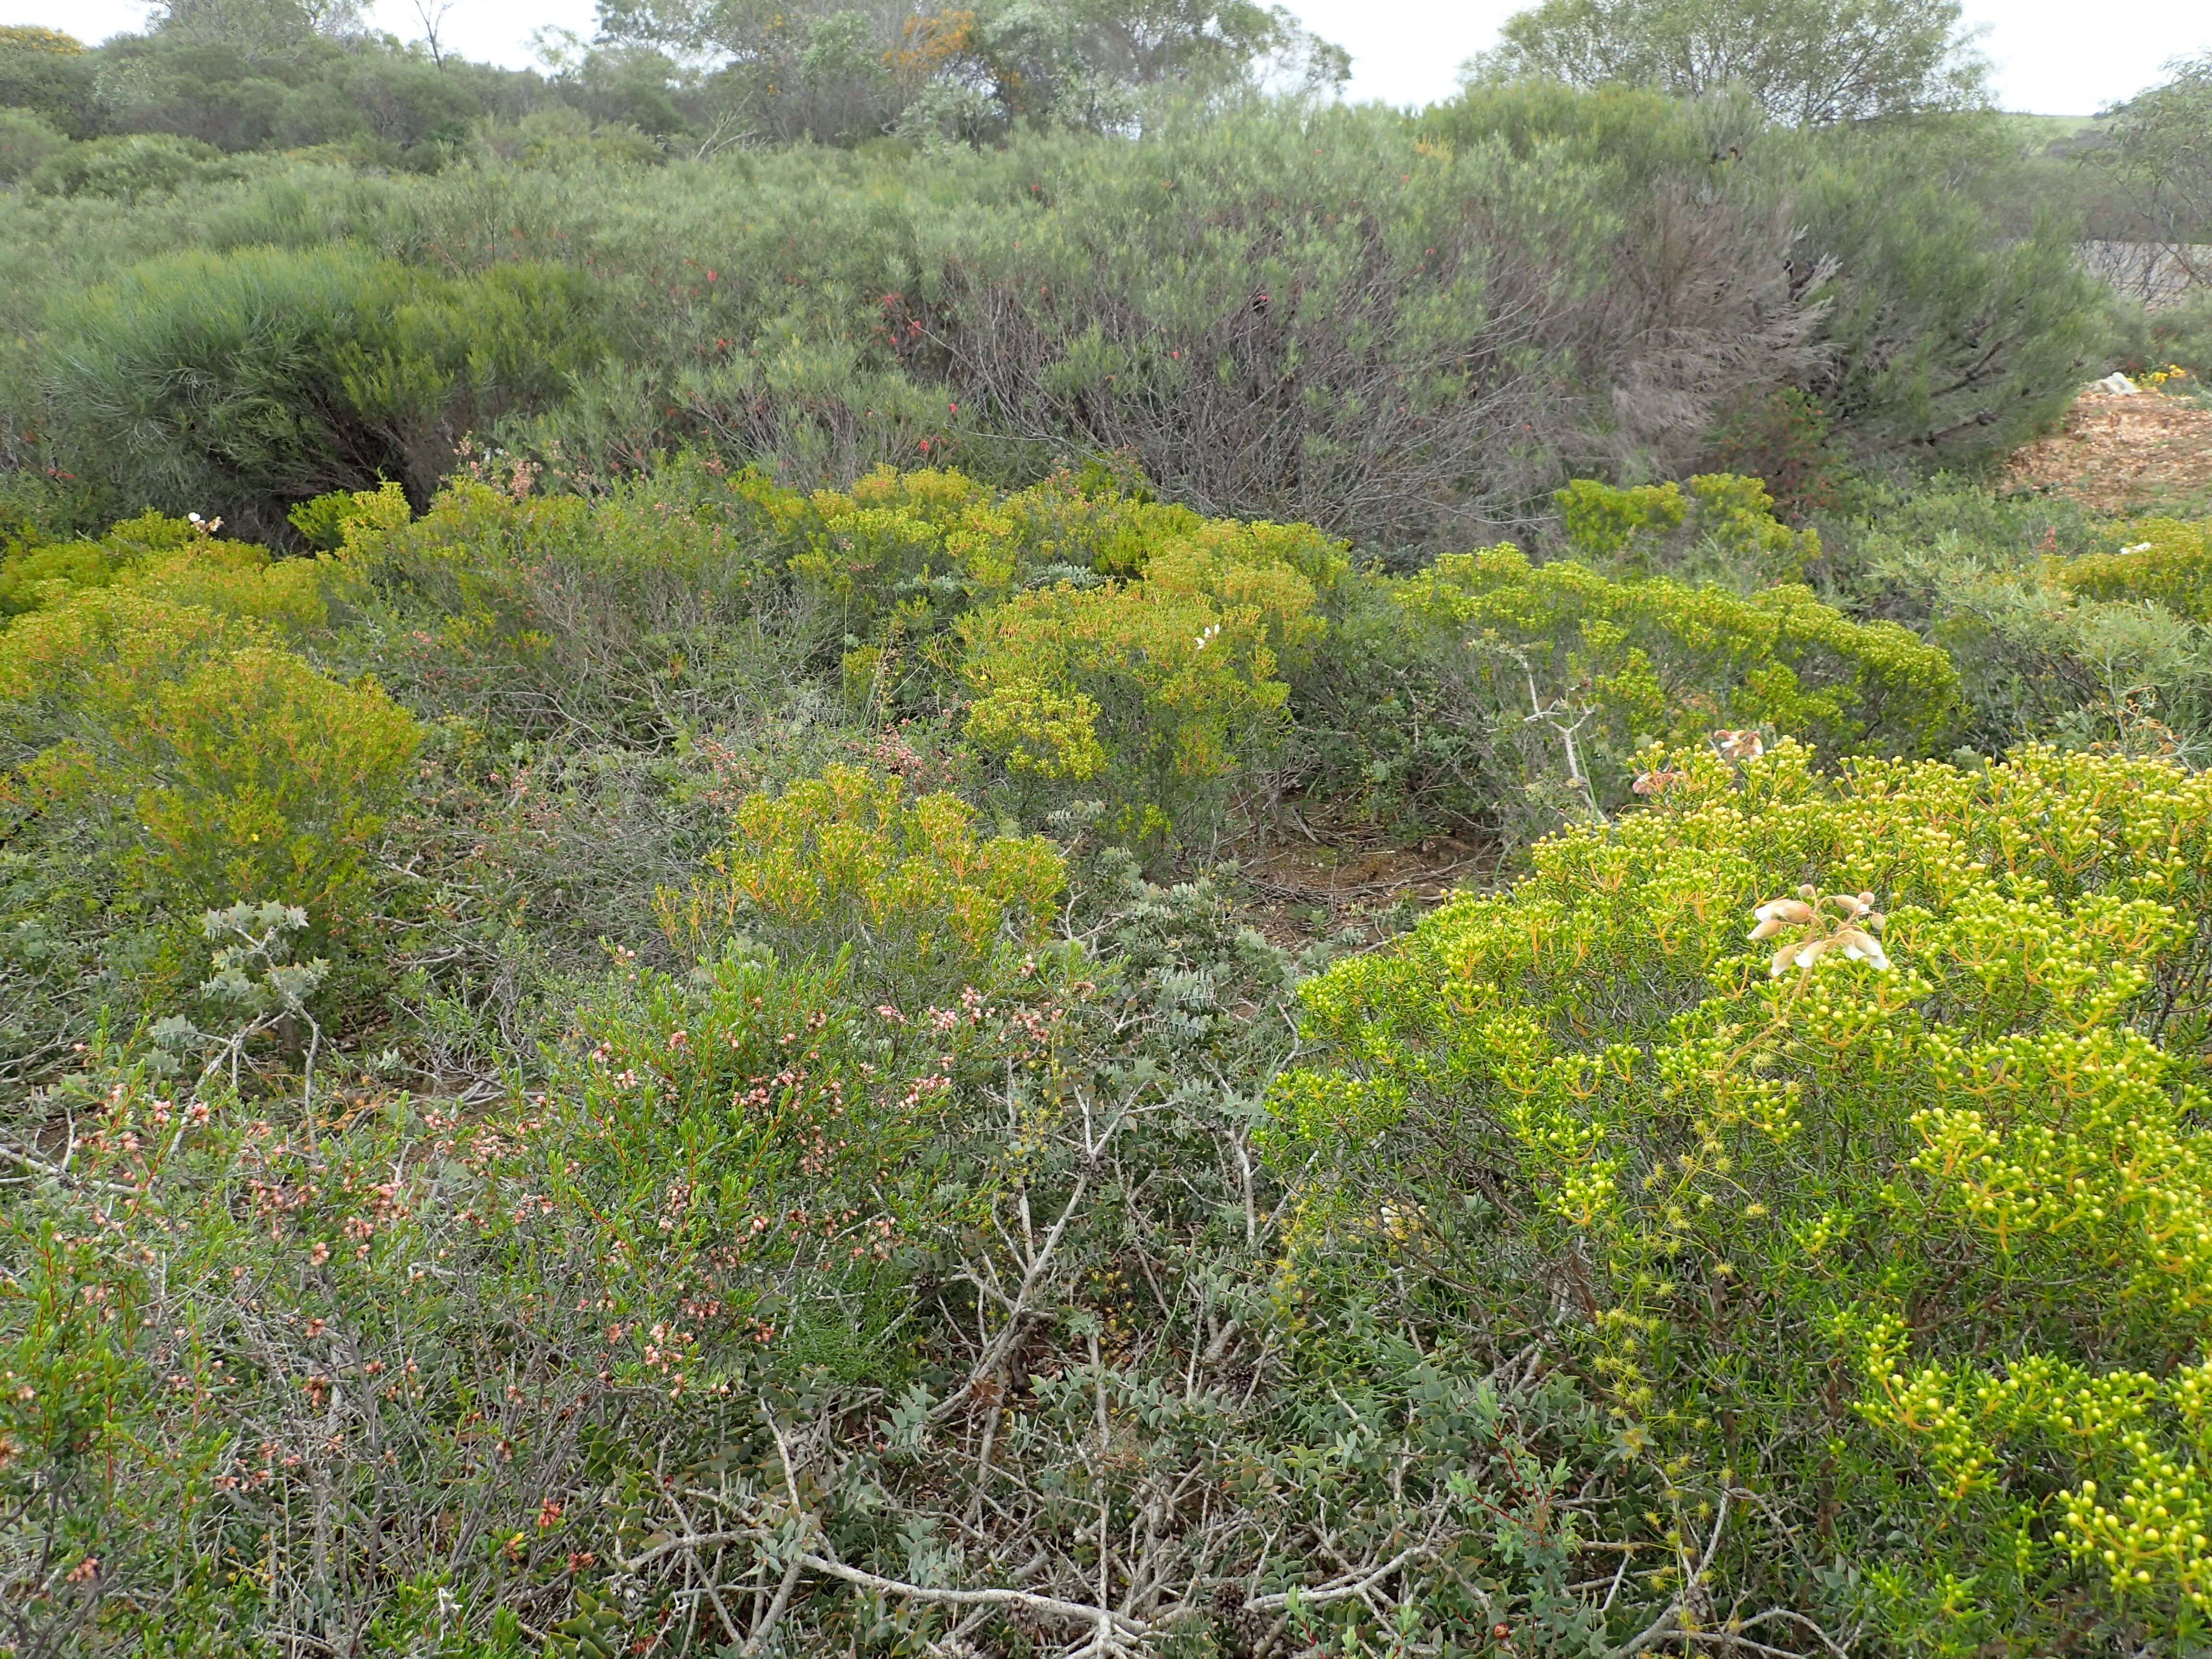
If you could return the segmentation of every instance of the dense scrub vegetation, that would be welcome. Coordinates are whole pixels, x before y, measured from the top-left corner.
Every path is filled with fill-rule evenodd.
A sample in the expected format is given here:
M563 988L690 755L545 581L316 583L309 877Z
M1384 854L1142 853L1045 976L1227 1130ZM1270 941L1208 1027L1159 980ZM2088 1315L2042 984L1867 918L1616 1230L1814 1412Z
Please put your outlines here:
M20 1650L316 1643L470 1652L736 1643L1448 1646L1583 1652L1711 1629L1918 1646L1937 1628L2024 1643L2195 1627L2199 1548L2160 1515L2195 1504L2191 1258L2161 1243L2193 1225L2207 795L2177 759L2203 740L2190 638L2211 556L2201 523L2100 526L1956 485L1797 531L1746 477L1560 492L1561 558L1497 545L1394 576L1311 526L1205 518L1094 473L1006 493L949 471L885 471L811 495L695 457L585 497L460 477L416 514L398 486L317 499L295 519L328 552L289 558L157 514L8 559L5 1060L16 1126L8 1255L9 1613ZM1378 915L1291 955L1240 921L1223 849L1370 823L1536 846L1525 882L1449 904L1377 951ZM1792 579L1842 570L1920 628L1848 614ZM2104 617L2118 607L2165 635L2130 683ZM1933 571L1883 538L1952 550ZM2044 738L2001 762L1960 745Z
M1105 7L975 15L892 91L939 124L884 144L666 148L566 116L412 157L131 149L146 131L73 137L69 164L134 179L0 196L0 1645L18 1655L787 1653L1201 1659L1629 1653L2186 1654L2211 1634L2203 1111L2212 933L2212 501L2124 521L1990 483L1987 466L2131 351L2195 368L2190 307L2133 313L2075 267L2069 226L2020 222L2045 161L1972 111L1785 126L1736 94L1493 82L1416 116L1247 99L1237 77L1288 39L1263 15L1138 62ZM845 140L905 118L848 94L884 42L795 10L726 65L766 132ZM731 7L610 12L635 50L752 27ZM245 13L181 9L103 64L234 38ZM1213 102L1124 120L1101 91L1180 77ZM309 30L270 61L352 67L407 56Z
M147 506L207 514L282 544L289 508L326 491L400 481L419 509L470 435L588 492L687 447L805 486L842 487L876 465L945 465L1013 488L1091 462L1129 467L1198 511L1305 522L1408 561L1528 531L1571 476L1643 482L1714 470L1759 475L1797 511L1838 468L1972 465L2049 422L2092 364L2188 348L2122 311L2075 258L2082 215L2046 191L2038 157L1996 118L1972 112L1839 129L1784 127L1729 93L1680 103L1647 91L1486 85L1420 114L1228 98L1158 111L1134 132L1024 125L994 147L730 148L698 159L631 156L588 131L485 143L434 174L361 167L314 149L67 195L25 187L6 195L0 425L16 478L50 477L46 530L92 531Z

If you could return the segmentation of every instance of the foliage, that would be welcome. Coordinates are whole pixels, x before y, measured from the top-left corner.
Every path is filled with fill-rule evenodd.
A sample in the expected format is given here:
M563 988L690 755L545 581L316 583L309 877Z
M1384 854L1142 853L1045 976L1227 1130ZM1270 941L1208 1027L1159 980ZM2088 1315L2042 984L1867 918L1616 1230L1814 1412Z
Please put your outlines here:
M436 167L461 151L475 120L519 114L561 96L541 78L411 48L362 27L358 9L271 0L163 7L144 33L122 33L94 48L45 30L14 29L0 38L0 106L33 109L68 135L112 155L210 155L326 145L366 165ZM141 188L159 191L178 181L145 175Z
M2102 299L2062 227L2021 224L1984 198L2000 164L1952 143L1953 126L1793 135L1738 107L1674 103L1652 94L1519 86L1480 91L1411 120L1381 111L1250 105L1210 118L1162 115L1134 137L1021 132L1002 147L920 158L896 150L738 150L647 170L573 153L434 173L348 168L332 154L254 162L253 177L116 204L80 198L0 197L1 459L105 485L112 517L157 499L273 537L299 500L396 478L421 507L467 428L587 492L695 445L797 486L845 488L875 465L945 465L1016 488L1096 460L1202 513L1307 523L1406 561L1532 526L1571 476L1647 483L1712 466L1729 433L1793 386L1818 404L1837 455L1902 466L1980 457L2051 419L2102 340ZM220 311L250 267L300 265L271 295L306 309L305 341L360 281L486 335L488 362L454 362L441 323L396 411L374 386L370 412L417 449L378 435L338 473L323 456L257 505L221 465L153 488L105 416L86 419L65 356L101 366L94 411L140 382L162 345L178 360L235 342L138 337L161 310L87 308L84 295L149 258L161 270L196 249L230 276L179 278L176 301ZM569 299L508 293L516 269L562 266L577 287ZM544 302L516 338L505 313ZM1783 461L1735 462L1778 483Z
M343 686L274 644L265 629L207 606L108 588L18 621L9 629L9 659L0 691L14 706L11 738L27 752L10 783L17 811L46 818L62 836L104 822L126 848L131 881L151 896L188 906L225 902L257 892L284 891L324 916L356 902L364 843L389 809L416 741L412 723L371 683Z
M1290 121L1271 109L1144 137L1139 166L1093 143L1062 139L1024 159L1048 210L963 230L960 265L902 291L902 310L941 342L960 398L1019 433L1048 433L1079 453L1127 453L1165 495L1202 510L1306 521L1382 549L1449 546L1491 525L1524 522L1565 466L1686 465L1722 396L1786 383L1805 371L1813 324L1784 269L1787 228L1768 213L1698 191L1693 173L1628 188L1616 164L1547 145L1518 155L1492 131L1438 144L1371 108Z
M1972 749L1996 754L2023 740L2117 746L2122 752L2194 756L2212 736L2212 665L2197 616L2192 571L2199 556L2202 526L2169 520L2136 526L2100 524L2063 505L2019 500L2001 502L1953 483L1886 505L1872 529L1856 532L1866 592L1890 611L1925 617L1928 634L1957 664L1968 722L1963 733Z
M1038 946L1066 880L1061 855L1043 837L978 836L974 811L954 794L936 792L908 799L902 780L835 764L817 779L793 785L779 795L753 794L737 806L729 843L708 858L714 874L694 882L686 893L664 888L656 898L655 913L672 943L691 957L714 956L733 934L785 951L820 953L826 941L850 939L859 947L860 973L905 1001L916 992L951 998L963 982L987 976L993 957L1005 948Z
M47 542L33 534L0 556L0 615L12 616L34 610L83 588L106 586L142 568L151 556L192 546L198 534L193 523L150 512L111 526L106 535L95 540ZM216 556L253 558L251 550L225 548Z
M1849 474L1848 464L1838 445L1833 417L1801 387L1784 387L1749 400L1726 412L1712 433L1712 459L1726 473L1755 476L1771 494L1777 515L1794 525L1802 525L1810 514L1837 507Z
M1945 654L1893 623L1856 623L1801 586L1774 586L1746 597L1662 576L1615 580L1572 561L1535 566L1511 545L1441 558L1423 574L1389 585L1348 610L1319 662L1298 685L1306 789L1325 799L1350 795L1373 818L1480 823L1510 843L1523 843L1567 821L1613 815L1649 787L1637 752L1650 741L1696 744L1715 731L1786 733L1841 749L1919 755L1946 742L1958 711L1958 676ZM1601 499L1585 491L1575 499L1602 525L1667 497L1624 492L1609 519L1596 514Z
M1661 1501L1629 1531L1684 1629L1719 1630L1773 1605L1815 1620L1838 1642L1870 1629L1917 1652L2072 1642L2091 1629L2130 1642L2189 1641L2203 1624L2193 1547L2202 1291L2185 1237L2203 1201L2197 1052L2206 1012L2198 982L2212 793L2170 764L2027 751L1984 771L1863 761L1825 785L1794 745L1735 769L1707 755L1677 756L1655 811L1547 843L1525 884L1440 909L1401 948L1340 965L1307 988L1308 1030L1328 1057L1278 1085L1270 1152L1285 1168L1318 1170L1284 1270L1318 1329L1384 1274L1412 1268L1468 1289L1501 1350L1525 1342L1603 1408L1625 1455L1652 1468Z
M2118 528L2118 534L2124 544L2115 553L2077 556L2056 566L2051 573L2056 583L2087 599L2155 600L2181 616L2199 623L2212 622L2212 526L2169 519L2149 520Z
M1790 192L1806 232L1801 256L1832 262L1838 274L1822 331L1834 349L1827 368L1805 385L1831 416L1845 453L1954 467L2007 453L2057 422L2078 387L2082 366L2106 349L2109 305L2060 221L2045 215L2022 234L2004 233L2002 205L1976 200L1973 145L1945 143L1947 132L1972 130L1970 118L1955 122L1901 124L1789 140L1774 161L1776 186Z
M966 677L975 695L966 718L967 736L1000 763L1021 795L1066 794L1068 785L1117 805L1116 832L1131 840L1206 833L1219 807L1218 791L1233 773L1263 758L1289 690L1279 679L1261 605L1217 604L1202 596L1177 594L1148 582L1084 589L1065 585L1025 593L963 623Z
M1576 480L1555 494L1567 546L1575 556L1592 564L1647 574L1653 570L1730 579L1748 590L1800 580L1821 551L1817 530L1793 531L1774 519L1772 500L1759 480L1741 475L1706 474L1687 479L1687 493L1674 483L1616 489L1595 480Z
M192 532L183 545L158 546L171 526L152 518L120 526L105 542L52 550L76 556L33 591L40 605L7 625L0 683L0 979L11 1005L0 1036L0 1075L37 1070L106 1019L129 1024L192 976L205 954L184 921L199 909L277 890L313 911L318 941L355 937L367 917L376 840L409 782L419 729L371 680L342 684L286 647L321 629L326 616L312 568Z
M1224 96L1280 19L1058 3L928 15L656 9L516 77L369 36L343 3L172 0L147 33L84 53L93 101L56 162L187 156L192 173L0 199L0 1613L19 1652L836 1653L1057 1659L2147 1649L2193 1641L2194 1303L2207 794L2184 763L2212 733L2196 523L2111 524L2051 498L1852 475L1980 459L2046 419L2108 338L2059 216L2037 222L2012 129L1967 113L1792 129L1742 97L1515 82L1416 116ZM1494 866L1504 889L1457 897L1394 945L1437 888ZM676 53L682 30L745 32L727 66ZM851 141L773 146L776 122Z
M2128 100L2111 112L2111 149L2098 157L2149 225L2152 235L2194 287L2212 282L2201 245L2212 236L2212 53L2169 64L2173 78Z
M1562 1444L1590 1450L1591 1424L1557 1395L1455 1379L1448 1353L1405 1347L1371 1380L1285 1363L1261 1280L1273 1227L1248 1152L1250 1103L1211 1084L1168 1081L1163 1061L1243 1067L1288 1034L1249 1008L1283 990L1281 959L1227 921L1211 888L1133 886L1098 936L1103 960L1060 947L943 1007L855 1007L839 966L723 955L683 977L618 969L590 994L546 1090L463 1118L353 1078L316 1111L209 1088L156 1095L137 1073L85 1075L86 1133L9 1224L8 1267L20 1283L33 1228L67 1229L107 1242L53 1306L106 1308L131 1290L144 1315L108 1338L146 1385L103 1401L118 1504L77 1509L70 1556L99 1555L76 1603L94 1647L125 1649L167 1630L216 1647L306 1630L334 1644L404 1638L477 1655L515 1651L518 1627L555 1631L556 1651L595 1651L624 1626L680 1651L754 1637L939 1639L945 1580L1021 1586L983 1636L1114 1626L1147 1641L1267 1627L1425 1633L1571 1607L1564 1540L1540 1536L1561 1477L1539 1472ZM1139 1518L1194 1480L1224 1484L1240 1501L1149 1531ZM54 1314L19 1297L0 1304L10 1342L52 1342ZM43 1442L17 1467L41 1486L64 1472ZM1376 1605L1339 1593L1362 1577L1391 1586ZM962 1532L957 1518L979 1492L991 1524ZM45 1408L94 1409L82 1387Z
M116 456L108 473L131 496L176 512L219 502L244 528L277 532L290 503L394 476L424 497L451 465L454 444L471 425L557 394L570 370L596 359L602 348L593 285L580 271L515 264L445 281L348 249L301 252L260 249L173 255L145 263L76 302L59 326L69 344L57 359L51 393L66 414L69 446Z
M1340 85L1350 71L1346 56L1301 27L1287 10L1239 0L1140 5L1124 0L1053 0L1042 5L992 0L957 10L893 7L872 13L822 3L765 6L756 0L615 0L600 9L600 33L615 41L721 60L713 89L724 119L774 140L845 143L894 132L918 140L990 141L1020 127L1059 125L1106 131L1131 124L1146 94L1169 88L1209 95L1254 85L1273 70L1322 89Z
M36 171L42 162L64 149L66 142L47 120L32 111L0 107L0 185L13 185Z
M1546 0L1505 20L1498 48L1474 64L1479 73L1543 77L1587 87L1617 82L1658 87L1674 97L1691 97L1738 88L1748 91L1772 119L1790 126L1811 126L1952 108L1979 100L1989 67L1960 26L1958 0Z
M1788 386L1735 371L1729 333L1704 336L1708 349L1660 362L1706 399L1690 413L1667 397L1668 380L1647 388L1619 380L1620 400L1661 431L1694 431L1698 449L1628 469L1620 483L1677 475L1715 461L1785 484L1781 457L1730 459L1747 419L1792 388L1808 401L1820 448L1854 463L1923 469L2007 451L2057 419L2079 384L2081 361L2103 349L2109 300L2081 264L2064 216L2021 210L2019 153L1986 116L1967 113L1790 131L1724 94L1686 104L1626 86L1578 92L1546 82L1475 83L1456 101L1424 112L1423 127L1456 143L1494 133L1523 153L1556 145L1604 170L1613 202L1663 204L1668 188L1729 203L1747 217L1773 211L1790 227L1790 296L1820 309L1809 358L1787 371ZM1705 213L1638 227L1656 278L1695 258L1711 221Z
M598 505L578 496L529 495L529 466L518 462L501 488L465 478L450 484L411 522L395 491L349 498L374 504L351 518L327 511L311 516L321 534L336 515L344 545L333 573L337 595L368 632L365 658L427 713L464 716L516 737L538 738L578 727L662 744L749 693L788 641L778 640L780 575L754 536L763 518L757 485L696 469L637 483Z
M170 195L188 185L221 182L246 176L245 168L205 142L160 133L105 137L53 149L30 172L27 182L32 190L48 195L82 196L134 203L149 195Z
M32 115L50 129L70 137L88 137L95 104L95 64L82 42L65 33L41 27L14 25L0 27L0 108Z

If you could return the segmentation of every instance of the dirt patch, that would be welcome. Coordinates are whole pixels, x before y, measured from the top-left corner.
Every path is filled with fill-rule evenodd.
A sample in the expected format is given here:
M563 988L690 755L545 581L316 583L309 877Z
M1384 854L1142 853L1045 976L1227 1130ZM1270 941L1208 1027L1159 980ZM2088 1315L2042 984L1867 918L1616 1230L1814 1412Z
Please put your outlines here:
M2148 392L2129 395L2092 390L2078 398L2063 429L2014 453L2004 471L2004 487L2063 495L2097 511L2122 514L2158 510L2203 510L2212 502L2212 408L2193 399Z
M1424 910L1462 888L1488 885L1495 878L1496 848L1438 836L1410 846L1333 844L1333 841L1276 840L1263 848L1244 849L1239 859L1239 878L1247 893L1246 918L1273 942L1291 949L1376 917L1409 899Z

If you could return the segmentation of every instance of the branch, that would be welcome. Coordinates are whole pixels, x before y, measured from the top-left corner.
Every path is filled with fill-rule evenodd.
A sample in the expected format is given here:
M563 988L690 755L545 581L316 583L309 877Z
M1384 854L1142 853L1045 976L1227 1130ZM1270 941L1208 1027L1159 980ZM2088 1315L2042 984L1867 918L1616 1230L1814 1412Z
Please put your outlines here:
M11 1146L0 1144L0 1156L30 1173L52 1179L67 1187L101 1191L125 1196L137 1196L141 1191L138 1188L79 1175L64 1168L46 1163Z
M1677 1632L1680 1617L1690 1596L1704 1579L1716 1553L1725 1527L1733 1489L1723 1488L1712 1531L1696 1569L1686 1576L1680 1594L1649 1626L1623 1646L1613 1650L1610 1659L1626 1659Z
M797 1559L806 1565L828 1575L883 1594L913 1600L952 1605L1016 1607L1043 1616L1111 1627L1128 1637L1140 1638L1150 1632L1150 1626L1105 1608L1008 1589L964 1590L911 1584L887 1578L820 1555L805 1552Z
M1310 1590L1297 1589L1253 1598L1243 1605L1255 1613L1285 1611L1293 1597L1303 1606L1323 1605L1362 1595L1407 1564L1435 1554L1432 1545L1413 1546L1381 1566L1353 1582L1336 1581L1328 1585Z

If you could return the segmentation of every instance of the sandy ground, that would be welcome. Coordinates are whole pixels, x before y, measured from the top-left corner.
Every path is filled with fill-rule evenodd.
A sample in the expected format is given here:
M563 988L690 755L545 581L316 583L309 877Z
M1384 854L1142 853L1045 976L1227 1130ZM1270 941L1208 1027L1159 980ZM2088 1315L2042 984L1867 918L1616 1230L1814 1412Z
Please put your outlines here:
M2041 489L2065 495L2098 511L2123 514L2157 510L2188 513L2212 510L2212 408L2191 399L2145 392L2131 396L2091 390L2078 398L2063 430L2031 444L2011 458L2003 477L2007 488Z

